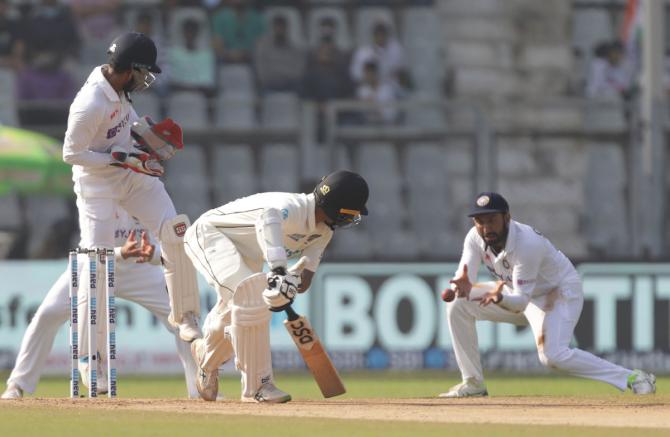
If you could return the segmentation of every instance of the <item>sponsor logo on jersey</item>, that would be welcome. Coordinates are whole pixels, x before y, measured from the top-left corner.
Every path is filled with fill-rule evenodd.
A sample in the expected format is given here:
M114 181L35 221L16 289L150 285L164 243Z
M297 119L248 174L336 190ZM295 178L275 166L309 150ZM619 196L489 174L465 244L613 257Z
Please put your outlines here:
M129 118L129 113L113 127L108 130L107 132L106 139L110 139L114 137L128 124Z
M181 222L174 225L174 229L175 233L178 237L182 237L184 236L187 229L187 226L185 222Z
M521 286L534 283L535 281L535 279L524 280L522 279L517 279L517 285L520 286Z
M110 119L112 119L118 115L120 111L117 109L115 110L114 110L110 116Z

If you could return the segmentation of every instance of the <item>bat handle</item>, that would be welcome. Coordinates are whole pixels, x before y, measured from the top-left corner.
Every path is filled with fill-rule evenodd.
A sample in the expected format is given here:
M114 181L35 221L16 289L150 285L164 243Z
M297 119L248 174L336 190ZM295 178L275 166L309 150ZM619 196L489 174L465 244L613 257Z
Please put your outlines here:
M296 313L290 305L288 305L287 307L286 305L285 311L288 317L288 320L291 321L297 320L300 316Z

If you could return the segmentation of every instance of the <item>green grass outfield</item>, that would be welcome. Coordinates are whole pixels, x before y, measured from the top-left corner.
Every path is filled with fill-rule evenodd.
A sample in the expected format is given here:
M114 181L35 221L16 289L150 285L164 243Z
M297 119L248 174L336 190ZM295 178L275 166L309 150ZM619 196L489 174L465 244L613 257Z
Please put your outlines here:
M47 407L20 403L3 404L0 400L0 436L61 435L78 435L83 433L85 426L97 435L122 435L126 437L158 435L163 436L247 435L278 436L316 435L321 436L394 436L398 435L485 436L569 436L670 436L668 429L658 430L595 427L531 426L480 424L457 424L297 418L193 414L155 411L102 410L98 409ZM436 372L406 373L369 372L365 373L342 373L349 393L336 399L378 398L430 398L459 381L454 373ZM551 375L526 377L498 375L488 377L487 383L491 398L507 396L521 397L534 396L570 397L601 400L605 399L634 400L630 393L622 393L605 384L581 379ZM137 398L180 398L185 391L182 379L174 377L158 378L145 378L121 376L118 387L120 399ZM295 374L280 374L276 376L277 385L292 394L295 400L323 400L310 374ZM43 378L34 397L66 397L68 393L68 381L64 378ZM240 386L238 377L228 375L222 377L221 390L228 399L238 399ZM670 405L670 377L659 377L658 382L658 394L652 398L655 404ZM1 374L2 380L6 380L7 374Z

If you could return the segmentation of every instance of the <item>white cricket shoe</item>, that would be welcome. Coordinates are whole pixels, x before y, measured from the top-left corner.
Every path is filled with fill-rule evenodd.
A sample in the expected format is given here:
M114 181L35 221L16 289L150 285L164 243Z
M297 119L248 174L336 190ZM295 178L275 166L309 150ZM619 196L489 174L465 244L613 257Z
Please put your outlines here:
M23 398L23 390L18 385L14 383L10 383L5 390L0 398L0 399L9 400L19 399Z
M98 353L97 368L97 395L106 395L108 392L108 382L107 373L104 368L101 362L100 356ZM87 387L89 387L89 376L88 372L89 366L88 356L80 357L79 366L79 371L80 379L81 383Z
M479 382L473 378L468 378L467 380L450 388L448 392L439 394L438 397L443 398L454 398L477 397L489 396L486 387L483 382Z
M253 397L242 397L242 402L254 402L261 403L265 402L270 403L285 403L291 401L291 395L277 388L271 381L262 385Z
M218 369L212 372L208 372L201 368L202 358L202 353L203 339L195 339L191 344L191 352L198 369L196 377L196 387L202 399L208 401L217 401L219 385L219 376Z
M656 391L656 379L655 375L643 371L638 369L634 369L632 374L628 378L627 386L632 390L634 394L654 394Z
M198 323L198 319L193 312L187 312L182 315L182 320L177 326L179 331L179 335L182 340L187 342L191 342L198 338L202 338L203 335Z

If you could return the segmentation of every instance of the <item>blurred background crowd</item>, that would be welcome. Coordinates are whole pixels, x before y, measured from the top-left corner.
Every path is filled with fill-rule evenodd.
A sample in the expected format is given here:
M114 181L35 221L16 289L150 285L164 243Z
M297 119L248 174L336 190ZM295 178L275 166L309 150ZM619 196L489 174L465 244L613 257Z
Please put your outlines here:
M132 96L138 114L159 119L168 115L184 126L186 149L167 164L165 182L178 208L194 219L208 209L255 191L309 191L323 173L343 167L359 171L371 182L370 216L365 225L338 236L326 259L426 261L457 259L468 223L463 210L477 191L500 190L511 202L513 217L530 223L554 240L559 248L576 259L667 258L665 222L643 233L635 213L630 149L635 127L633 104L637 96L634 27L625 0L574 1L556 0L164 0L0 0L0 124L38 131L62 141L70 102L94 67L104 63L109 42L122 31L137 30L155 40L163 73L149 91ZM8 190L0 196L0 258L61 258L79 240L73 196L51 193L48 187L41 191Z

